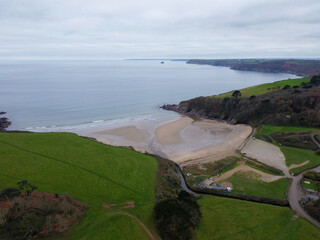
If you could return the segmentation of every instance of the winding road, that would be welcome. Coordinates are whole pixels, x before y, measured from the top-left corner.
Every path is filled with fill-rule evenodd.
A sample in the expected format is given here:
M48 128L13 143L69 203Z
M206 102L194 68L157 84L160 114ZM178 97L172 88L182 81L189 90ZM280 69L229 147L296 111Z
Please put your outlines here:
M296 212L297 215L306 219L312 223L319 228L320 228L320 223L305 212L303 208L301 207L300 202L301 198L303 197L303 193L301 189L299 184L303 176L303 172L296 176L291 176L288 171L287 175L285 176L292 179L292 182L289 188L288 195L288 199L291 209ZM192 194L196 194L188 188L181 170L179 166L177 166L178 171L181 179L181 185L184 190ZM320 143L316 140L314 136L320 133L320 132L312 134L311 135L312 139L319 148L320 150ZM252 133L241 146L242 149L248 141L252 135ZM320 172L320 166L319 166L309 170Z
M320 228L320 223L307 214L301 206L299 202L301 199L303 195L302 191L300 188L299 183L301 180L303 176L303 172L298 175L299 176L292 177L292 182L289 189L288 196L288 200L291 207L293 211L294 211L300 216L308 220L319 228ZM314 142L318 147L320 150L320 143L315 139L315 135L319 134L320 132L316 132L318 133L311 134L311 137ZM309 170L320 172L320 166L319 166Z
M299 202L301 199L303 195L302 191L299 186L299 182L300 182L303 176L303 173L302 173L297 176L293 177L292 178L292 182L289 189L288 195L288 199L290 206L292 209L294 211L300 216L308 220L312 223L319 228L320 228L320 223L307 214L301 206ZM319 173L320 169L320 166L317 167L310 170L318 171Z
M320 132L315 133L311 134L311 137L313 141L318 147L320 150L320 143L316 140L315 136L319 134L320 134Z

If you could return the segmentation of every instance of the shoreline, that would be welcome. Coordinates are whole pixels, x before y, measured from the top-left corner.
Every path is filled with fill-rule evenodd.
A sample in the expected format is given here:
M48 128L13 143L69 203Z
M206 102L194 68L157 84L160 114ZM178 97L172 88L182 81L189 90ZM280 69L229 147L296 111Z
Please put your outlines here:
M115 146L132 147L137 151L144 153L156 154L162 157L167 158L182 166L197 164L216 161L229 156L235 156L238 149L251 133L252 129L250 126L241 124L234 125L216 120L202 119L195 121L188 116L181 115L179 119L155 124L147 124L143 125L135 124L131 124L108 129L101 129L97 131L88 130L79 132L75 131L76 134L86 137L93 137L98 141L106 144Z

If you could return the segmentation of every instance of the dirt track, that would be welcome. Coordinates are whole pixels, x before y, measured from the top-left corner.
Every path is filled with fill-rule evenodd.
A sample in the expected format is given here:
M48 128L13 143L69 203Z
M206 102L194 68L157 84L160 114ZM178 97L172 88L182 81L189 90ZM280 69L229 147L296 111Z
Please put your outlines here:
M141 226L152 240L160 240L160 237L157 236L157 237L154 236L146 225L140 220L135 216L126 212L118 211L120 212L115 212L110 215L123 215L128 216L132 218L140 224Z
M160 237L156 235L157 236L154 236L146 225L140 220L135 216L129 213L122 211L118 211L116 212L112 212L110 215L110 216L115 215L123 215L128 216L132 218L140 224L140 225L145 231L152 240L160 240ZM103 208L107 210L114 209L114 208L119 209L135 208L135 204L133 201L129 201L125 203L115 204L103 204Z

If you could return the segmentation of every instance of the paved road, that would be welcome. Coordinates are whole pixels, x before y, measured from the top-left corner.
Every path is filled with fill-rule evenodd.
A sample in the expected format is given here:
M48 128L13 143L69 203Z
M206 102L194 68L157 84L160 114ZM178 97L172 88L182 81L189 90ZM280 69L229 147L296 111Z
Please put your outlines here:
M314 142L318 147L320 150L320 143L315 139L315 135L316 135L320 134L320 132L316 132L318 133L311 134L311 137Z
M288 194L288 200L291 207L293 211L294 211L300 216L308 220L312 223L319 228L320 228L320 223L311 217L304 211L299 202L303 195L302 191L300 190L299 183L302 178L303 174L304 173L302 173L297 176L291 178L293 180L290 186ZM311 170L317 171L320 171L320 166L319 166Z
M303 196L302 190L300 189L299 184L303 176L303 172L297 176L293 177L290 178L292 178L292 182L289 189L288 196L288 200L291 207L293 211L294 211L300 216L308 220L312 223L319 228L320 228L320 223L314 219L304 211L305 210L301 207L299 202ZM312 134L311 135L312 139L320 149L320 145L317 141L314 136L320 132ZM320 166L317 167L312 169L312 170L320 172Z
M196 193L189 189L186 184L183 174L180 168L181 167L176 166L181 180L181 187L187 192L191 194L196 194Z
M305 210L301 207L299 202L303 196L302 190L300 189L299 184L303 176L303 172L297 176L292 176L288 174L286 174L287 177L292 178L292 182L289 189L288 195L288 199L291 209L296 212L296 214L308 220L312 223L319 228L320 228L320 223L314 219L304 211ZM194 192L189 189L186 185L184 178L181 171L179 167L177 167L181 180L181 185L184 190L192 194L196 194ZM311 135L312 139L317 145L320 149L320 144L315 140L314 135L319 134L320 133L316 133ZM310 169L316 171L320 172L320 166L319 166L312 169Z

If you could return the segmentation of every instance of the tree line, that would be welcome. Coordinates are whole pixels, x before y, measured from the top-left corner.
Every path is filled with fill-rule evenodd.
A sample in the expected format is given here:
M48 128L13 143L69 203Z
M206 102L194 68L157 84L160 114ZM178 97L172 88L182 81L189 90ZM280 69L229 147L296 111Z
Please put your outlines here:
M199 97L189 100L181 102L178 106L174 107L170 106L164 107L166 109L175 110L190 115L212 119L218 119L225 120L232 123L240 123L256 125L264 124L277 125L297 126L320 127L320 75L312 77L310 83L304 83L300 86L286 86L278 91L266 93L258 96L241 97L241 92L237 90L233 92L232 97L219 98L213 97Z

